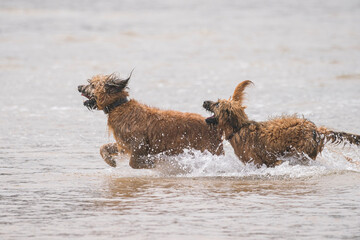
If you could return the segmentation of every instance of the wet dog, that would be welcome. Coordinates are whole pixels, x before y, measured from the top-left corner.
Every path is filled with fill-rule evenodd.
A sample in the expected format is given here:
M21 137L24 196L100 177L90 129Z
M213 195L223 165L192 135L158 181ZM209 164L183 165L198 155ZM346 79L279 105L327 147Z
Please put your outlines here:
M131 75L126 79L121 79L115 74L109 75L98 75L89 80L87 85L82 85L78 86L78 91L88 99L83 103L87 108L91 109L103 110L108 116L108 124L109 130L113 133L116 143L111 143L103 145L99 151L106 163L113 167L116 167L114 156L120 153L131 155L129 164L133 168L153 168L157 160L155 155L162 153L169 155L174 155L182 153L186 149L192 149L209 152L216 155L223 154L223 148L221 135L217 128L206 124L204 117L198 114L181 112L168 110L162 110L142 104L133 99L128 98L129 94L127 90L127 86Z
M360 145L360 135L331 131L324 127L318 127L312 122L306 119L293 116L283 116L262 122L251 121L245 113L245 106L243 105L244 89L253 82L247 80L240 83L236 88L233 95L229 100L207 101L203 102L203 107L214 114L205 121L210 125L216 125L233 147L235 154L245 163L253 162L257 166L265 165L271 167L281 163L281 158L292 157L306 162L310 159L315 159L318 154L322 151L325 143L329 141L336 143L347 141L353 144Z

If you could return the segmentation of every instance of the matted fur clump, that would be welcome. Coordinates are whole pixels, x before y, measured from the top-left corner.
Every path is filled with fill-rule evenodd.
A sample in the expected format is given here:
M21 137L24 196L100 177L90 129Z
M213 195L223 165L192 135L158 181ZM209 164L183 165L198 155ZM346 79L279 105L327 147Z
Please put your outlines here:
M169 110L162 110L142 104L133 99L128 99L129 94L127 90L127 86L131 75L126 79L121 79L115 74L109 75L98 75L89 80L87 85L79 85L78 89L88 100L83 104L90 109L94 109L103 110L108 116L108 125L109 129L113 134L117 144L111 143L103 145L100 149L100 153L106 163L113 167L117 166L113 156L120 154L130 154L130 166L134 168L154 168L156 160L156 155L160 153L171 155L180 154L186 149L193 149L203 151L208 151L213 154L219 155L224 153L223 148L221 135L216 126L207 125L203 116L193 113L186 113Z
M360 145L360 136L358 135L341 132L336 132L323 127L318 127L312 122L306 119L295 116L283 116L262 122L251 121L245 113L245 105L243 107L244 89L253 82L248 80L242 82L237 86L231 99L228 100L208 101L203 102L203 107L214 114L205 121L210 125L217 126L221 132L225 135L225 139L229 141L239 159L245 163L252 162L259 166L263 164L270 167L281 163L281 158L288 157L294 157L302 161L315 160L316 156L321 152L326 142L340 143L346 140L352 144Z

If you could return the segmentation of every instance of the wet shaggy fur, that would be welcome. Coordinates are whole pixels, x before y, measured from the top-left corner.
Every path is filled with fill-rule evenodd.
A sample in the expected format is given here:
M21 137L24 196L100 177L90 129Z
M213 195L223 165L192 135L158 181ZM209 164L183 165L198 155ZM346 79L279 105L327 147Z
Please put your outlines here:
M204 102L203 107L214 114L214 115L206 119L207 124L218 126L219 130L225 135L225 139L229 141L239 159L245 163L252 162L259 166L264 164L270 167L281 163L281 158L288 157L293 157L305 161L311 159L315 160L316 156L322 151L325 143L329 141L339 143L346 140L352 144L360 145L360 135L331 131L324 127L319 128L312 122L306 119L293 116L283 116L262 122L251 121L245 113L245 106L243 106L244 89L253 82L247 80L238 84L231 99L227 100L209 101Z
M99 75L95 76L90 80L88 85L82 85L78 87L79 92L89 99L83 104L90 109L104 110L108 115L108 126L115 138L117 144L111 143L101 146L100 153L103 158L110 166L114 167L117 165L113 157L120 153L130 155L130 161L129 163L132 168L150 168L154 167L157 160L155 155L161 153L169 155L174 155L182 153L186 149L194 149L202 151L209 151L210 153L218 155L223 154L223 149L221 135L214 126L210 126L205 123L205 118L200 115L192 113L186 113L168 110L162 110L144 105L133 99L128 99L129 94L127 88L129 79L121 79L115 74L109 75Z

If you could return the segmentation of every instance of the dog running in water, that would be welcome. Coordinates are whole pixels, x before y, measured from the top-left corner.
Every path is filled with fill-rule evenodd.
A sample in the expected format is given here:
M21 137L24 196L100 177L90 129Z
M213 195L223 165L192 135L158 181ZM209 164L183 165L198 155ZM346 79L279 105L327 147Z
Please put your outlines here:
M103 145L100 149L100 153L105 162L111 166L116 168L115 156L120 153L130 155L130 161L129 163L132 168L152 168L155 166L156 154L163 153L169 155L174 155L182 153L184 149L192 149L199 150L203 152L207 150L212 154L219 155L224 154L221 135L215 126L207 125L203 116L193 113L186 113L168 110L162 110L142 104L133 99L128 99L129 94L127 90L127 86L131 75L126 79L121 79L115 74L109 75L98 75L89 80L87 85L82 85L78 86L78 91L88 99L83 104L89 109L103 110L108 116L108 126L114 137L117 143L111 143Z
M308 162L309 158L315 160L316 156L322 151L325 143L329 141L333 143L340 143L346 141L356 145L360 145L360 136L343 132L337 132L329 130L324 127L318 127L312 122L306 119L293 116L284 116L272 119L268 121L262 122L251 121L245 113L245 105L243 107L244 89L253 82L248 80L240 83L236 88L233 95L229 100L207 101L203 102L203 107L214 115L205 120L210 125L216 125L233 147L235 153L243 163L253 162L255 165L260 166L264 164L269 167L275 166L281 163L281 158L294 157L302 161Z

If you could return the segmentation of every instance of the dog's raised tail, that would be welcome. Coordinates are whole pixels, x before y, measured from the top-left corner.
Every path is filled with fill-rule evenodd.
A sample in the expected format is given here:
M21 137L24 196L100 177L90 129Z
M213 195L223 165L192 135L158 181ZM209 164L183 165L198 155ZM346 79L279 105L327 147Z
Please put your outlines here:
M322 135L324 137L326 142L329 142L337 144L348 142L351 144L357 145L360 146L360 135L353 134L344 132L338 132L326 129L327 128L321 127L318 130L321 136Z
M237 101L241 103L243 99L244 95L244 91L247 86L251 84L253 84L253 82L249 80L246 80L242 82L237 85L237 87L236 87L234 92L232 98L234 101Z

